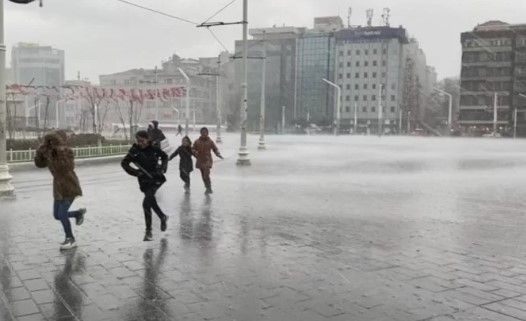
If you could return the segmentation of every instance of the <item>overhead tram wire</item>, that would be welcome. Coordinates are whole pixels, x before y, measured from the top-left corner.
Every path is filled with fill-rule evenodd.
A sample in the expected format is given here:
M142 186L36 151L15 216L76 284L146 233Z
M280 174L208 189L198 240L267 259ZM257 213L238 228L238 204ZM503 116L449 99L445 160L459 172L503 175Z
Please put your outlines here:
M235 2L238 0L233 0L226 5L220 9L207 19L202 23L204 24L208 22L213 18L217 16L217 15L223 11Z
M198 25L198 23L192 21L187 19L183 18L167 13L157 10L150 8L131 2L124 0L115 0L144 10L145 10L162 15L168 17L184 22L189 23L193 25Z
M224 50L228 52L229 51L227 47L224 44L216 35L210 28L207 28L207 29L215 40L222 46Z

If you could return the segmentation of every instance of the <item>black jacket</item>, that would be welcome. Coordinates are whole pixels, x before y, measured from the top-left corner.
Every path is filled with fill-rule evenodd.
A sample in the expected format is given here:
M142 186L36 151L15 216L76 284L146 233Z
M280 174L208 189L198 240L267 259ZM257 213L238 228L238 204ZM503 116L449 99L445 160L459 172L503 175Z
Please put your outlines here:
M180 171L182 171L186 173L190 173L193 169L193 164L192 157L193 155L191 147L179 146L175 151L175 152L170 155L169 159L171 160L177 156L179 155L180 159L179 167Z
M156 187L160 187L166 180L164 173L166 173L168 162L168 155L158 147L150 146L144 149L140 149L135 143L130 149L128 153L122 161L121 164L122 168L130 175L138 177L139 184L142 192L149 188ZM132 162L137 168L131 167Z
M153 145L159 147L161 142L162 141L166 139L166 138L163 132L158 128L150 128L149 130L148 128L148 133L152 142Z

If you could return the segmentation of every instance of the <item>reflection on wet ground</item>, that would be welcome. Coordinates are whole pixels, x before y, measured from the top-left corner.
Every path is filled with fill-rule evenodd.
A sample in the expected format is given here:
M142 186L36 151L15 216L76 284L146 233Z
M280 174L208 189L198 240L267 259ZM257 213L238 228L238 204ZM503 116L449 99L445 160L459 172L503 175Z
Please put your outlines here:
M235 166L237 137L227 135L222 150L227 159L216 163L212 173L215 193L206 197L197 173L193 174L192 193L184 194L175 164L170 170L167 182L159 192L160 205L171 215L168 232L161 233L155 220L154 242L142 242L144 226L141 204L142 198L134 179L124 175L117 164L78 168L86 196L75 202L74 207L85 205L90 209L85 224L75 229L79 245L78 250L60 253L57 248L62 236L60 227L50 213L51 196L48 173L42 172L17 173L14 179L19 191L16 201L1 203L0 213L0 320L138 320L430 320L526 320L525 202L526 142L506 140L483 140L382 137L309 137L269 136L269 150L262 152L252 151L253 167L241 168Z

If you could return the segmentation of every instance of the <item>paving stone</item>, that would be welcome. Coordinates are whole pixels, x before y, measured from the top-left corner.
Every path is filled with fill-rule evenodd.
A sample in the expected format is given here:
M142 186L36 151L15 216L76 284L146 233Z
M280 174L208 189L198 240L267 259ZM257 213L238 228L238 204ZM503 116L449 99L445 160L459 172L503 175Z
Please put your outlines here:
M34 302L32 300L28 299L29 300L24 300L18 301L11 303L11 307L14 315L18 317L37 313L39 312L38 308Z

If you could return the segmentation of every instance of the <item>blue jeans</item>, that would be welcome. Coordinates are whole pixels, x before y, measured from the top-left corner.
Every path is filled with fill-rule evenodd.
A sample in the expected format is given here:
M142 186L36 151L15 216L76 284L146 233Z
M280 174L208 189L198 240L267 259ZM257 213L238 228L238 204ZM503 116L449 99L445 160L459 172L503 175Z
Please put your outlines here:
M79 215L79 211L69 211L70 207L74 200L68 200L54 200L54 217L56 220L60 220L63 226L66 238L74 238L69 218L75 218Z

